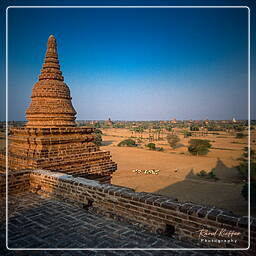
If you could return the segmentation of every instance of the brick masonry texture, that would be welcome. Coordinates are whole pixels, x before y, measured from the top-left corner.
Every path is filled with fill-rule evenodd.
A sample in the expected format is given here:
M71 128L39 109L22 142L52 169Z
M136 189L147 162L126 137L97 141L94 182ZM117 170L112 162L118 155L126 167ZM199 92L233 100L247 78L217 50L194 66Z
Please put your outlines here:
M24 192L14 196L9 196L9 213L8 236L8 247L13 248L73 248L71 247L80 248L143 248L190 248L194 246L190 244L182 242L164 235L157 234L153 234L137 226L115 220L109 219L103 216L77 206L51 198L42 198L41 196L28 192ZM1 225L0 228L0 235L2 246L1 255L64 255L128 255L126 256L137 255L147 256L156 255L178 255L176 256L195 255L201 256L210 255L231 255L232 252L200 251L166 251L162 250L158 251L121 251L48 251L9 251L4 249L5 229L4 217L3 214L0 218ZM232 255L238 255L235 251Z
M26 112L26 117L28 121L25 127L10 129L10 145L8 151L8 168L13 171L18 171L26 169L44 169L63 172L77 176L98 180L103 183L109 183L113 172L117 169L117 164L111 160L110 152L101 150L94 142L95 137L93 128L87 127L76 127L75 118L76 112L72 105L69 87L64 83L58 59L56 39L51 35L48 40L46 55L39 79L32 89L31 103ZM0 152L0 172L4 174L6 165L5 152Z
M10 138L11 142L8 155L8 165L10 170L17 171L28 169L37 169L41 168L54 171L59 171L71 174L77 176L83 176L89 178L97 179L103 182L109 182L111 178L111 174L116 170L117 166L112 160L109 152L100 150L98 146L93 143L94 137L93 133L94 129L92 128L80 127L67 127L65 128L20 128L12 129ZM5 155L2 155L2 173L5 173Z
M29 174L29 190L32 192L47 198L53 198L80 206L84 209L89 209L95 213L126 223L135 224L141 228L160 235L168 235L177 240L192 244L197 247L220 247L227 246L227 248L245 248L248 246L247 217L236 216L229 212L225 212L216 208L211 208L191 203L181 203L174 199L149 193L140 193L128 188L107 184L100 184L99 182L69 175L41 170L24 172L24 179L27 180ZM238 237L237 243L205 243L200 241L198 231L203 228L213 231L224 228L228 230L233 230L242 233ZM13 185L9 187L9 193L14 194L17 188L17 192L22 192L19 186L15 186L15 181L20 182L21 178L16 178L15 173L11 173L9 183ZM251 249L255 250L255 232L256 224L255 219L251 219ZM1 181L3 193L5 183ZM26 185L28 181L24 181Z
M22 192L29 191L30 187L30 172L26 171L21 171L18 173L13 173L9 172L8 179L8 194L10 195L14 195ZM0 174L0 200L4 200L5 199L6 189L6 174Z
M64 78L60 69L57 50L57 46L55 37L51 35L48 40L46 54L44 63L39 76L39 81L34 85L31 98L32 100L26 112L26 117L28 121L26 126L31 128L32 127L61 127L75 126L75 118L76 112L72 105L71 100L70 91L67 85L63 82Z
M10 129L10 143L8 154L8 193L10 201L9 222L9 247L81 247L107 248L119 247L128 248L139 247L172 248L189 247L217 247L244 248L248 247L247 217L237 216L223 210L190 203L183 203L171 198L149 193L138 193L131 189L118 186L110 185L111 175L118 167L112 160L109 152L101 151L98 146L94 144L94 129L87 127L76 127L75 120L76 112L72 105L70 91L68 87L64 82L58 59L56 39L51 35L48 40L46 55L39 79L32 89L31 103L26 113L27 123L25 127ZM240 232L236 243L206 243L200 240L198 231L202 229L206 229L213 232L223 229ZM56 252L11 252L4 249L3 239L5 235L4 218L3 211L1 211L1 255L82 255L86 252L68 252L64 254ZM0 185L1 209L5 208L4 200L6 188L5 177L5 169L6 161L4 151L0 155ZM232 255L227 252L169 252L165 253L161 251L159 255ZM140 252L129 251L125 252L110 252L110 255L156 255L159 252ZM251 248L255 251L256 224L255 219L251 219ZM104 252L88 252L99 255L108 255ZM220 235L216 235L214 239L224 239ZM250 251L244 251L246 255L250 255ZM213 236L206 236L211 240Z

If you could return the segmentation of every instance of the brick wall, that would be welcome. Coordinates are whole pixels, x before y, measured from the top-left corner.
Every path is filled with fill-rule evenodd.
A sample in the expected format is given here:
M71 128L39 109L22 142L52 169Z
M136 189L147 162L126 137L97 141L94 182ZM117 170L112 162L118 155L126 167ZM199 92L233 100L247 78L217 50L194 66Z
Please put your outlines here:
M99 146L95 145L94 141L95 139L94 128L86 127L41 128L32 128L24 127L20 128L11 128L10 145L8 151L8 164L9 170L18 171L26 169L43 169L66 173L70 175L86 177L86 178L91 179L98 180L105 183L110 183L112 173L117 170L117 164L113 162L109 151L100 150ZM5 173L6 162L5 161L5 153L0 153L0 172Z
M15 194L30 190L29 189L30 184L29 179L30 181L30 171L24 170L26 171L14 172L10 172L9 170L8 177L8 190L9 194ZM4 198L6 193L6 174L2 174L1 172L0 177L0 198Z
M201 246L209 247L209 245L216 247L223 247L226 243L226 247L244 248L248 247L248 218L234 215L230 212L191 203L183 203L171 198L154 194L141 192L140 193L128 188L107 184L100 184L99 182L82 178L76 178L72 176L61 173L55 173L47 171L37 170L30 173L30 187L31 191L48 197L56 197L60 199L75 202L80 204L85 208L90 206L96 211L103 213L104 215L119 219L123 221L136 222L153 232L162 233L164 232L180 240L187 240ZM231 238L221 237L221 230L240 232L240 235L231 237L233 241L237 240L237 242L223 243L207 243L203 240L199 240L199 230L206 229L212 232L216 232L216 238L221 239L231 240ZM256 225L255 218L251 222L251 246L255 249ZM214 235L209 235L208 238L213 239Z

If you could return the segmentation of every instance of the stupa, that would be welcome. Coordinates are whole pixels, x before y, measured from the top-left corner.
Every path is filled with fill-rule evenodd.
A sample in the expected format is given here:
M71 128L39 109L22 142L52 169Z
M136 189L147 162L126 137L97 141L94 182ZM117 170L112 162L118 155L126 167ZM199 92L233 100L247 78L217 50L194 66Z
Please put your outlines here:
M8 156L8 166L9 170L16 171L27 169L45 169L98 180L103 183L109 183L111 179L111 174L117 169L117 165L111 159L110 152L100 150L98 146L93 142L95 138L94 132L94 128L86 127L77 127L75 121L76 112L72 104L69 87L64 82L58 59L57 46L55 37L51 35L48 40L46 55L44 63L39 76L39 80L34 86L32 90L31 102L26 112L27 124L21 128L14 128L10 129ZM1 154L1 172L5 172L5 155Z
M113 122L110 117L106 122L105 120L105 124L111 127L112 127L114 123Z

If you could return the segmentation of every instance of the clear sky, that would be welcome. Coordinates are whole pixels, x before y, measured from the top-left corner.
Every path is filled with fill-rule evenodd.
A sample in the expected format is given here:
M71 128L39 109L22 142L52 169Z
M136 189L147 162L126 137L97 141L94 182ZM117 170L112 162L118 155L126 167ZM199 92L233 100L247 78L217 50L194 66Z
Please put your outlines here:
M106 119L110 117L114 120L165 120L175 117L179 119L230 119L234 117L238 119L247 119L247 92L248 74L247 57L248 45L247 36L248 30L247 21L248 9L242 9L29 9L9 9L9 120L25 120L25 111L29 104L32 87L37 80L44 58L48 35L53 34L57 39L59 58L65 81L71 90L73 104L78 114L76 119ZM3 112L0 119L4 119Z

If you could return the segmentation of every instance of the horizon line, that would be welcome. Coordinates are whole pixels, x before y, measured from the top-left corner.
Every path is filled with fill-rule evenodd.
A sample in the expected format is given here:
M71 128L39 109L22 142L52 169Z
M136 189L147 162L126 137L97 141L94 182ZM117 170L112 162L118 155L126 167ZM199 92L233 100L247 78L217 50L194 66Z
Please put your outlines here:
M176 120L170 119L146 119L136 120L128 119L130 120L120 119L109 119L112 121L118 121L135 122L142 122L159 121L169 121L167 122L174 121L234 121L231 119L174 119ZM108 119L108 118L106 119L79 119L75 120L75 122L80 121L107 121ZM9 123L10 122L27 122L27 120L8 120ZM234 119L237 121L248 121L249 119ZM5 120L0 120L1 123L4 122L6 123L7 121ZM250 119L252 121L256 120L256 118L254 119Z

